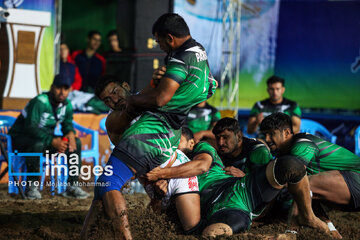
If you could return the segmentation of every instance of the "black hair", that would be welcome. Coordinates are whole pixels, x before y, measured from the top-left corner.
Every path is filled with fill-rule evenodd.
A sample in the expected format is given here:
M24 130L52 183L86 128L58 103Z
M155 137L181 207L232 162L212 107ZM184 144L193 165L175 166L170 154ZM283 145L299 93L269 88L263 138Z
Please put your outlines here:
M88 32L88 39L90 39L95 35L100 35L101 36L100 32L96 30L92 30Z
M212 131L215 135L219 134L226 130L233 132L236 134L241 133L240 125L239 124L237 120L233 118L226 117L218 121L214 127Z
M100 98L100 96L101 94L109 83L114 82L120 85L125 82L116 76L112 75L104 75L97 80L95 88L95 95Z
M108 38L114 35L118 36L117 31L116 30L112 30L107 33L107 38Z
M187 127L182 127L182 135L185 136L185 137L188 141L192 139L194 139L194 135L192 131Z
M274 75L267 79L267 85L271 84L278 83L278 82L282 84L283 87L285 84L285 80L282 78Z
M175 13L166 13L159 17L153 25L152 29L152 33L154 36L156 32L159 36L165 37L168 33L176 37L184 37L190 35L190 32L188 26L183 18L179 15Z
M260 131L264 133L264 132L269 131L276 130L282 131L288 128L289 128L292 134L293 134L293 130L291 117L284 113L280 112L276 112L264 118L260 125Z

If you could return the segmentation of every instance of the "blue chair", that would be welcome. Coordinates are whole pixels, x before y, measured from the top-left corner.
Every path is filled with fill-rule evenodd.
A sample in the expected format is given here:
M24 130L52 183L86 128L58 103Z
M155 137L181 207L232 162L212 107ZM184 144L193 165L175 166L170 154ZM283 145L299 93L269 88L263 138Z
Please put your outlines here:
M82 149L81 154L83 159L88 163L92 162L87 159L91 158L94 165L94 167L99 165L99 140L98 135L99 137L98 131L87 128L84 127L74 121L73 122L73 126L76 131L79 138L83 138L90 134L91 138L91 148L88 148L86 144L84 147L86 149ZM58 125L54 132L54 135L58 136L62 136L63 134L61 130L61 125ZM59 179L58 178L58 183L60 180L60 185L64 186L67 180L67 177ZM97 181L98 177L98 176L95 175L95 182ZM65 164L60 160L59 163L61 164ZM67 169L67 164L66 167Z
M318 136L335 144L336 142L337 137L329 132L323 125L315 121L308 119L301 119L301 121L300 132L305 133L305 132L308 133Z
M14 153L12 147L12 142L11 137L7 134L9 130L14 123L16 118L9 116L0 116L0 138L2 142L6 145L6 149L8 156L13 155ZM21 173L26 173L27 171L24 157L16 157L14 156L11 160L11 165L9 169L11 172L18 173L23 172ZM13 176L9 176L8 192L18 194L18 188L14 184L14 180ZM43 175L40 187L42 191L42 187L45 177L46 162L44 157L40 157L41 164L45 166L44 170L42 174ZM51 194L54 195L55 186L54 177L55 176L51 176ZM26 181L26 176L18 176L18 182ZM2 164L5 160L4 156L0 156L0 169ZM25 192L25 184L23 187Z
M354 138L355 136L355 154L359 156L360 156L360 127L359 125L355 131Z
M85 145L85 149L81 151L82 158L86 158L85 159L86 162L90 162L88 160L89 158L93 159L93 163L94 167L99 165L99 135L98 131L87 128L84 127L74 121L73 120L73 125L78 134L79 138L87 136L87 135L91 135L91 148L86 149ZM95 174L94 179L95 177L95 182L97 182L98 178Z

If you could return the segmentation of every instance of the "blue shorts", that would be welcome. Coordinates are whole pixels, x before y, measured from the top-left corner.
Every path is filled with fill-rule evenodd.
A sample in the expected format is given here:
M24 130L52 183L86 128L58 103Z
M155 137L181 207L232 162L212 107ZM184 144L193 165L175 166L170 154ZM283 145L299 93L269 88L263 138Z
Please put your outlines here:
M126 164L112 154L109 159L106 165L107 166L112 166L113 175L109 175L108 171L104 171L97 181L94 191L94 200L101 200L105 193L113 190L117 190L120 191L124 184L125 185L134 175L134 174Z

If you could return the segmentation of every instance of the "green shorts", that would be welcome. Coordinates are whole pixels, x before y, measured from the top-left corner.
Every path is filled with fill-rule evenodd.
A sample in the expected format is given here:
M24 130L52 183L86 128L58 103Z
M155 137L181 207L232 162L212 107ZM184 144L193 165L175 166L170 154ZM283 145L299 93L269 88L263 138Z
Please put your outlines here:
M115 148L113 154L126 164L136 170L136 175L140 176L145 173L167 161L176 150L179 144L181 135L181 129L175 129L171 127L164 117L159 113L145 112L132 126L125 131L119 143Z

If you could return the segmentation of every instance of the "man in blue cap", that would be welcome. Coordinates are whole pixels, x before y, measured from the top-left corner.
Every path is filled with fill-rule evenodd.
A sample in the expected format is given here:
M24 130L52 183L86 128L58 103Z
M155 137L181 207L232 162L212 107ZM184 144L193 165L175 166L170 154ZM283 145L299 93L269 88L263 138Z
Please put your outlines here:
M13 145L13 149L19 152L34 153L50 153L48 155L55 153L63 153L67 155L69 173L68 178L67 189L63 196L67 197L82 198L86 198L90 195L82 190L78 185L78 176L80 171L81 161L81 143L79 139L75 137L75 131L72 124L73 116L73 112L71 103L67 98L70 91L73 80L63 75L56 75L52 84L49 92L41 94L30 100L15 122L9 132L12 138ZM37 176L28 176L27 180L26 191L25 193L28 199L41 199L41 194L38 188L39 184L39 180ZM39 173L40 163L38 157L26 157L27 172L35 173ZM54 130L58 124L61 124L63 136L54 136ZM76 161L69 161L70 158L78 160Z

